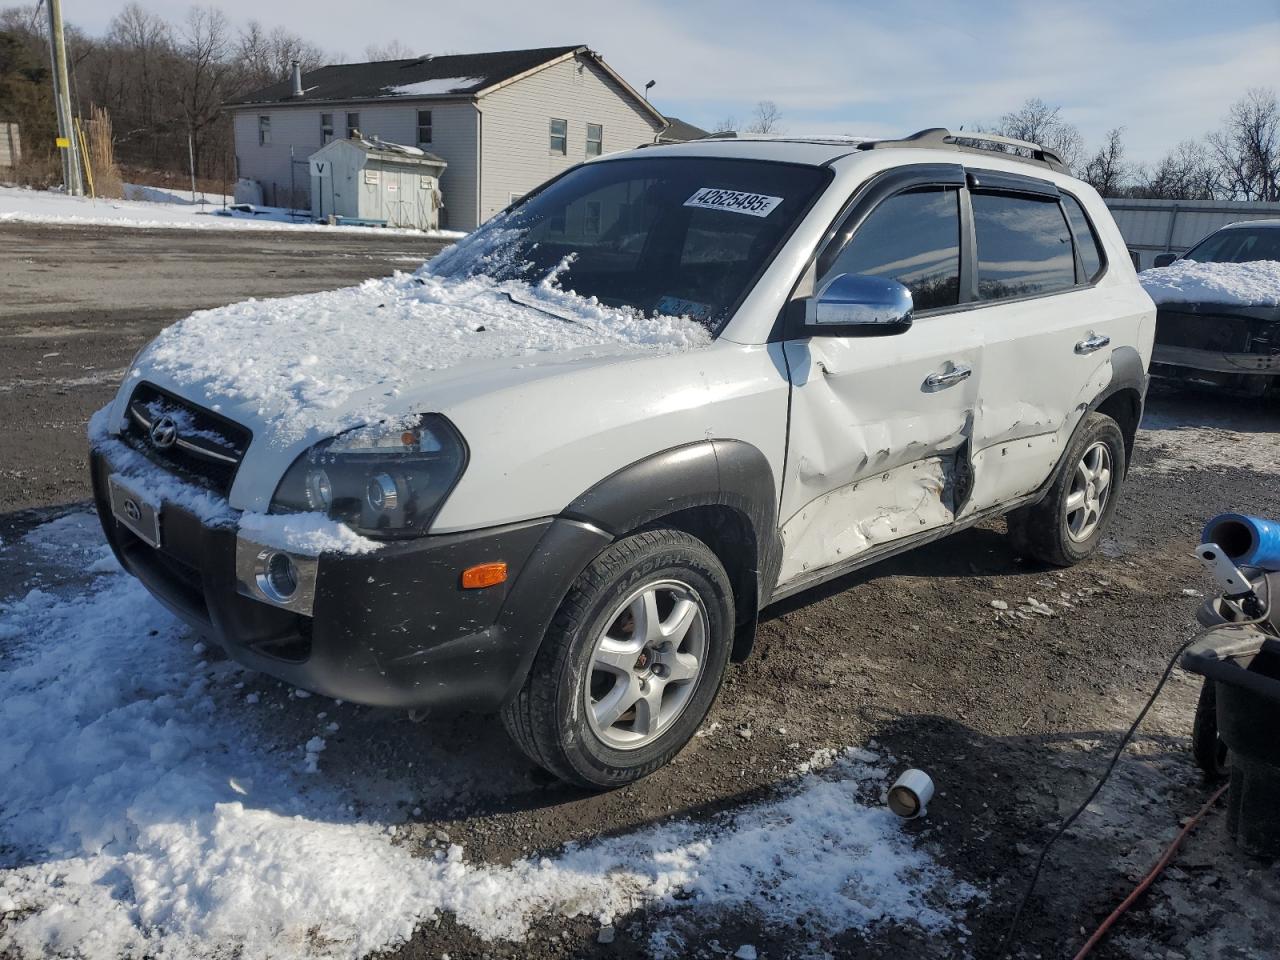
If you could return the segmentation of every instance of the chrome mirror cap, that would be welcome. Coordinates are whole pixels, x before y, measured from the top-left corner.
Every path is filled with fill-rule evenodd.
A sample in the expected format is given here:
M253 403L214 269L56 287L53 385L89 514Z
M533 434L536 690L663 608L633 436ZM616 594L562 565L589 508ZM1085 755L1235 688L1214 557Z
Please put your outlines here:
M840 274L828 282L814 298L808 325L818 328L812 332L819 335L871 335L901 332L910 327L914 308L912 294L905 286L891 279L861 274ZM839 331L822 328L860 328Z

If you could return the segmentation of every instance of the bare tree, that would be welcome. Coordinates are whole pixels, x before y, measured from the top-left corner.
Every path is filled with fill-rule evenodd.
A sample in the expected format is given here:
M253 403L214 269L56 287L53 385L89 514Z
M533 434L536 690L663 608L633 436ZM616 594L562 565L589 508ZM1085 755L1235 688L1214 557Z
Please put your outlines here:
M303 71L308 72L332 61L315 45L282 27L277 27L268 33L257 20L248 22L240 32L236 45L235 54L240 69L239 84L245 92L284 80L289 76L292 62L298 61Z
M765 135L781 133L781 124L782 114L776 103L768 100L764 100L757 103L753 111L751 119L744 131L752 134Z
M234 74L234 63L230 56L232 49L231 27L224 14L214 6L191 8L180 34L176 52L177 93L187 132L190 137L195 165L199 165L210 128L220 119L222 103L229 92L229 83Z
M1051 107L1038 97L1026 100L1018 110L1005 114L1001 119L995 132L1011 137L1036 143L1053 150L1059 154L1068 168L1075 169L1079 166L1083 147L1082 137L1075 126L1060 117L1060 107Z
M1085 162L1081 176L1104 197L1119 197L1129 178L1128 166L1124 161L1124 150L1122 140L1123 128L1117 127L1109 131L1103 144L1091 159Z
M1129 192L1135 197L1149 199L1213 199L1218 191L1218 178L1214 163L1204 144L1193 140L1184 140L1178 144L1153 167L1139 169L1136 183Z
M739 120L735 117L730 115L717 122L712 132L719 134L736 133L739 128Z
M385 45L370 45L365 48L365 58L370 61L380 61L399 60L417 58L417 54L399 39L395 38Z
M1280 201L1280 105L1273 89L1253 88L1230 107L1223 129L1209 135L1208 141L1225 190L1234 200Z

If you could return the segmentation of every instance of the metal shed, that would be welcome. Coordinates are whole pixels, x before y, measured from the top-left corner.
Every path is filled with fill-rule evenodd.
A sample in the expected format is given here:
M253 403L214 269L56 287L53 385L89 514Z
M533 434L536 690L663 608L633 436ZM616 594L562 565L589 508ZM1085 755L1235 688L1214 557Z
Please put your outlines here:
M1177 200L1141 200L1108 198L1105 202L1111 211L1128 247L1140 253L1142 269L1149 268L1157 254L1164 252L1184 253L1199 240L1223 226L1240 221L1280 217L1280 204L1257 201Z
M319 221L332 217L427 230L438 229L442 204L440 177L447 165L444 160L419 148L390 143L375 139L353 138L332 141L309 157L312 214Z

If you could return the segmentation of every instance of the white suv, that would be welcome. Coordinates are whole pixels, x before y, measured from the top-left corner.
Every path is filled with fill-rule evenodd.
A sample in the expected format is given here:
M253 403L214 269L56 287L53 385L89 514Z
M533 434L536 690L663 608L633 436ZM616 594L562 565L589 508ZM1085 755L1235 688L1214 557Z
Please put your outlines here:
M93 483L104 528L121 561L165 603L245 664L305 688L371 705L497 712L528 757L563 779L597 789L627 783L663 765L693 736L717 694L729 661L747 656L762 607L857 568L1003 513L1023 550L1048 564L1072 564L1093 552L1114 511L1144 403L1155 316L1104 202L1043 147L929 130L900 141L712 140L619 153L570 169L417 272L343 291L199 313L164 333L138 357L115 400L91 425Z

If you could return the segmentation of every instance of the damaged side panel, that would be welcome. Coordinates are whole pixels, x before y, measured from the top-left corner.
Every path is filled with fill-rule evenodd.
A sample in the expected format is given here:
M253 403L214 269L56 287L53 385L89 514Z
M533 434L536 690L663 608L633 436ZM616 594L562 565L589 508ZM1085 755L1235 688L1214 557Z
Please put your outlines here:
M980 374L981 352L975 321L970 314L919 320L909 331L898 336L866 339L818 338L786 343L785 353L793 390L787 460L780 513L785 552L778 584L804 576L888 542L952 522L971 487L970 441ZM964 368L969 375L941 389L929 378Z
M784 562L779 581L783 582L905 536L951 523L955 517L955 454L905 464L869 478L831 491L808 504L783 527Z

